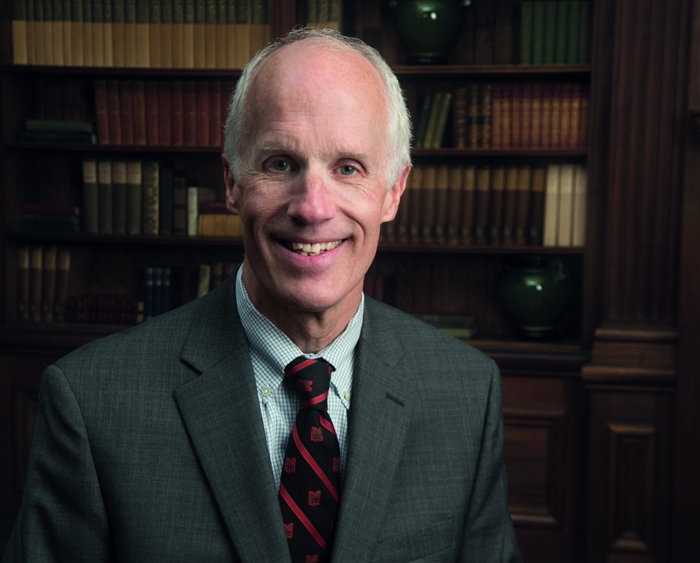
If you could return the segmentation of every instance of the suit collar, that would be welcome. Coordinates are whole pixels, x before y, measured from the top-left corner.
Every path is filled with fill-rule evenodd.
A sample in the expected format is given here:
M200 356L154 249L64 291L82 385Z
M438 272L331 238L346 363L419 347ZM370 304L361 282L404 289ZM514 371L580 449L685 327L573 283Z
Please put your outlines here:
M235 276L231 276L218 289L193 304L197 309L180 358L201 374L176 390L174 396L185 425L239 557L245 562L289 562L289 554L267 448L263 423L259 408L247 342L235 306Z
M372 553L390 496L393 481L413 407L413 390L400 365L403 349L396 337L396 329L388 318L383 307L368 298L355 369L348 433L348 451L347 474L342 493L339 519L333 551L333 562L368 560Z

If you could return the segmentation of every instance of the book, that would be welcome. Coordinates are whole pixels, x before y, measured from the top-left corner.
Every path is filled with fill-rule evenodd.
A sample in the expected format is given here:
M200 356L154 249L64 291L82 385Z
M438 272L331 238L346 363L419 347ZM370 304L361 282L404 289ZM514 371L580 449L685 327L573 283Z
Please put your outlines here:
M580 0L570 0L568 3L567 40L566 64L575 64L580 62L581 58L578 52L580 44L579 33L581 33L580 22L580 15L581 7L584 2Z
M29 320L36 322L42 321L41 309L43 294L42 284L43 280L43 274L42 270L43 260L43 246L32 246L30 249L29 274L30 283L29 306Z
M545 2L541 0L533 1L532 8L532 64L540 65L544 63L545 37Z
M435 132L433 136L431 148L441 148L443 145L444 138L447 122L447 118L449 113L452 96L452 92L445 92L441 101L440 107L438 111Z
M235 5L236 17L235 37L236 41L235 49L236 55L236 68L243 68L249 61L251 57L250 48L250 5L248 0L234 0Z
M567 58L567 54L566 50L567 44L567 38L569 11L570 0L558 2L555 47L555 64L566 64Z
M236 37L236 5L235 1L227 1L226 4L225 44L226 56L226 68L231 69L236 68L236 46L237 42Z
M97 177L97 161L94 159L85 159L82 166L83 172L83 207L85 215L85 232L88 234L98 234L99 230L99 211Z
M227 46L226 42L227 22L227 0L216 0L216 12L215 35L216 39L215 43L216 57L216 67L222 69L227 67Z
M491 148L504 148L503 129L503 105L504 85L498 84L494 84L492 87L491 100Z
M436 179L437 171L435 165L425 165L423 168L423 174L421 188L421 197L420 242L427 244L433 244L435 241L435 230L436 214L435 205Z
M70 248L60 248L57 254L56 289L54 307L54 321L64 321L65 304L67 297L69 285L69 281L71 257L71 252Z
M543 237L542 244L547 247L552 247L557 246L558 220L559 214L559 179L561 166L556 164L549 164L546 169L545 190Z
M63 131L20 131L18 134L18 141L41 142L71 143L96 144L96 137L94 133Z
M521 102L520 127L521 131L520 138L520 146L523 148L532 148L532 113L533 91L533 86L530 84L523 84L521 90Z
M586 200L587 194L587 168L583 165L576 165L575 168L573 200L572 227L572 246L581 247L585 245Z
M265 0L251 0L250 5L250 49L249 56L251 57L264 47L267 41L267 36L265 12ZM328 2L326 1L326 5L328 8Z
M210 108L209 82L204 80L200 80L195 83L196 137L196 145L202 147L209 146L210 142L209 120Z
M196 109L196 90L195 81L189 80L185 80L183 84L183 141L185 146L195 146L197 142Z
M563 84L556 84L552 86L550 132L550 136L548 148L561 148L562 123L562 106Z
M239 216L228 213L199 213L197 221L197 236L240 237L242 234L242 225Z
M424 165L415 165L410 177L411 181L406 195L409 195L409 216L408 239L411 244L420 244L420 239L422 214L421 216L422 203L421 199L422 195L423 175Z
M450 172L447 164L437 165L435 179L434 206L435 206L434 231L435 243L442 245L447 244L447 236L448 210L447 206L448 202L448 193Z
M428 125L431 106L432 108L433 92L427 94L424 98L418 126L414 138L414 148L423 148Z
M577 47L577 58L576 63L580 64L589 62L590 23L590 11L591 7L589 2L581 2L579 12L579 28L578 35L579 43Z
M41 315L43 321L48 322L53 322L54 318L56 289L56 284L57 246L50 245L44 248L42 267L42 292Z
M505 175L505 184L503 210L502 244L505 246L512 246L515 242L516 214L517 204L518 167L510 165L506 168Z
M142 194L143 190L142 181L142 165L141 161L129 161L126 166L127 196L127 234L134 236L141 235L142 231Z
M131 80L119 80L119 93L120 113L119 117L121 138L121 142L126 145L134 145L134 113L133 84Z
M70 26L71 46L70 46L72 66L85 66L84 45L84 34L83 30L84 24L84 17L82 1L76 0L72 0L70 14Z
M489 212L490 208L491 188L491 169L488 167L479 167L476 172L475 212L474 242L478 245L485 245L488 240Z
M172 145L172 111L171 96L170 81L166 80L161 80L157 82L157 96L158 100L157 107L158 135L158 144L164 146L168 146Z
M159 234L159 163L156 161L143 161L142 178L143 207L142 214L142 234L146 236L155 236Z
M558 210L559 214L557 232L557 241L556 246L571 246L572 242L573 207L574 175L574 164L562 164L560 169L559 184L559 203Z
M161 0L160 43L160 64L161 68L173 68L173 53L174 49L173 38L173 23L174 9L173 0Z
M532 168L529 166L522 166L518 168L516 215L515 236L514 244L518 246L526 246L528 223L530 216L530 200L532 184Z
M530 1L522 1L521 6L520 19L521 23L520 32L520 64L533 64L533 14L534 2Z
M552 84L544 84L542 88L541 119L541 136L540 147L545 148L551 148L552 115L552 107L554 91Z
M494 63L494 14L497 4L492 2L475 2L472 8L475 12L474 51L474 63L489 65Z
M52 7L51 22L51 27L53 59L53 63L58 66L66 66L64 51L64 16L63 12L64 6L63 0L51 0L50 3Z
M146 137L147 145L156 146L160 144L159 133L159 106L158 81L154 80L145 80L145 99L146 121Z
M573 100L575 88L576 85L572 84L562 84L560 114L560 141L559 146L562 148L570 148L572 145L573 138L571 126L572 126L572 120Z
M105 66L104 39L105 32L104 27L104 0L92 0L92 29L91 33L92 39L92 58L93 56L92 66L101 67Z
M442 314L416 314L415 316L422 321L440 330L453 337L465 339L473 338L476 334L475 316L469 315Z
M146 97L145 82L142 80L133 80L132 85L133 125L133 139L134 145L142 146L147 144L147 124Z
M523 148L523 114L522 110L523 100L523 84L518 84L511 87L510 110L510 116L511 138L509 146L513 148Z
M214 80L209 83L209 141L209 146L222 147L222 139L221 88L221 81Z
M13 0L12 31L13 64L20 65L24 65L28 64L27 44L27 15L26 4L24 0Z
M479 135L480 131L479 122L479 84L470 84L468 90L468 100L467 104L468 110L467 124L469 137L469 148L479 148Z
M17 246L17 290L18 300L17 298L18 307L17 312L19 321L29 321L30 284L30 277L29 273L30 269L30 254L29 247L24 245Z
M198 187L191 186L187 188L187 236L197 236L198 232L198 217L199 213L198 204Z
M497 166L492 169L491 182L490 222L489 241L491 245L498 246L502 244L503 238L503 215L505 184L506 173L504 166Z
M135 4L135 67L146 68L151 66L151 55L150 51L151 41L151 34L150 29L151 23L150 14L151 0L133 0Z
M159 234L163 236L169 236L173 234L173 169L168 167L161 167L159 177Z
M109 140L109 144L119 145L122 144L121 130L119 81L115 79L106 80L107 110L108 122Z
M52 18L53 7L50 0L38 0L36 6L37 10L36 13L37 15L36 20L41 36L39 39L39 44L43 49L43 59L40 64L50 65L54 65L53 53Z
M137 42L137 33L136 0L124 0L124 66L128 68L133 68L137 66L137 58L136 54Z
M433 138L435 137L437 129L439 115L445 93L441 91L435 93L432 101L425 137L422 144L423 148L434 148L433 143Z
M455 246L459 244L459 239L461 222L462 200L463 167L459 165L454 165L449 167L447 198L446 243L451 246Z
M474 244L475 201L476 197L475 191L476 189L476 169L474 165L464 166L464 172L462 186L463 190L462 199L462 210L461 241L462 245L470 245Z
M110 235L114 234L113 223L113 197L112 174L112 163L108 160L99 160L98 164L98 209L99 217L98 221L100 234Z
M491 139L492 129L491 125L492 107L492 84L481 84L479 90L479 146L482 148L487 148L491 147Z
M173 146L183 146L184 142L184 85L182 80L173 80L171 83L171 138Z
M540 167L536 167L533 171L532 176L532 188L530 198L530 213L528 237L528 244L535 246L542 245L543 224L545 193L545 181L546 173L544 168Z
M173 235L182 236L187 235L187 229L188 225L187 220L188 216L187 203L187 192L186 179L182 176L175 174L172 181L173 185Z
M194 68L195 66L194 52L195 48L194 30L195 18L195 11L194 0L182 0L183 4L183 64L184 68Z
M495 11L494 28L494 64L512 64L516 62L514 59L514 44L515 8L516 3L512 0L500 0Z
M143 315L145 320L152 318L154 314L153 304L154 302L153 296L154 288L154 267L147 267L144 271L144 311Z
M112 61L114 67L122 68L126 66L125 58L126 54L125 43L125 0L112 0Z
M530 125L530 131L529 140L531 148L541 148L542 146L542 84L533 84L531 92Z
M93 83L94 88L95 108L96 125L98 142L101 144L109 144L110 142L107 91L107 84L105 79L95 79Z
M407 245L409 241L410 223L410 210L413 187L413 183L415 179L416 171L416 166L411 171L407 180L406 188L400 200L399 206L396 219L396 237L399 244Z
M172 0L172 26L171 37L172 53L171 57L172 63L172 68L181 69L185 68L184 55L184 4L183 0Z
M467 130L467 87L457 87L454 92L452 114L453 146L457 148L466 148Z
M208 0L194 0L194 13L193 36L193 52L194 68L202 69L207 67L206 44L206 5Z
M127 166L126 161L120 160L116 160L112 162L112 182L113 204L113 230L115 235L123 235L127 234Z
M84 65L90 67L95 66L95 61L93 55L93 49L94 45L93 40L94 16L92 2L86 0L82 2L83 8L83 51Z
M555 64L555 59L556 34L557 16L557 5L560 3L556 0L547 0L544 4L544 39L543 64Z

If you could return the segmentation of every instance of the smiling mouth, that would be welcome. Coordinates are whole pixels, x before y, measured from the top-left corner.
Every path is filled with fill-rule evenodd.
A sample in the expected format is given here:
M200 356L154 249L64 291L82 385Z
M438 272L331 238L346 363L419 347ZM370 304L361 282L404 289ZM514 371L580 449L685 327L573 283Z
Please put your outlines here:
M313 256L318 255L324 252L329 251L335 248L343 242L342 240L338 240L334 241L317 243L310 244L312 243L290 242L286 243L286 247L303 256Z

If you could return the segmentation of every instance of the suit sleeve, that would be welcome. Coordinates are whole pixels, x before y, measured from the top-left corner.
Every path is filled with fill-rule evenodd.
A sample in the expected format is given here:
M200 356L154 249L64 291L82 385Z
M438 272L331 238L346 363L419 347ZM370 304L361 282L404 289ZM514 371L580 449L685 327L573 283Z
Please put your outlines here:
M44 373L40 388L38 415L34 426L26 487L19 515L4 558L4 562L56 562L60 561L81 562L106 562L114 560L113 542L95 468L87 430L78 402L69 382L60 368L52 364Z
M458 559L459 562L503 562L511 563L522 562L507 504L507 488L504 452L504 431L502 413L502 394L500 373L496 365L492 362L491 380L475 483L467 511L467 517Z

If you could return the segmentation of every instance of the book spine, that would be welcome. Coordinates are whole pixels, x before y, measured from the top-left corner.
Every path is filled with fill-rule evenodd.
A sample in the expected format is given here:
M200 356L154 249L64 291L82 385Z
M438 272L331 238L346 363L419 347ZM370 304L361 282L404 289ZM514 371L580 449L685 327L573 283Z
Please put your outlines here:
M520 46L520 64L533 64L533 1L522 1L521 6L520 20L521 22L520 37L521 41Z
M522 112L523 100L523 84L512 85L511 104L511 147L516 148L523 148L523 116Z
M88 0L83 0L83 51L84 65L90 67L95 65L95 61L93 55L93 39L94 17L92 2Z
M533 246L538 246L542 244L542 237L544 209L545 179L546 173L544 168L538 167L533 170L532 179L532 189L530 203L530 216L528 236L528 243Z
M41 315L44 322L53 322L54 318L54 313L56 290L56 272L57 246L46 246L43 253L42 272L42 294Z
M43 277L42 273L43 255L43 246L35 246L30 248L30 267L29 271L30 279L30 291L29 314L29 320L36 322L40 322L42 317L41 309L43 293L42 288Z
M215 80L209 83L209 142L209 146L222 147L222 128L221 105L221 81Z
M197 236L198 228L198 217L199 213L198 208L198 187L187 187L187 236Z
M137 45L137 33L136 0L124 0L124 65L128 68L135 68L137 65L137 57L136 53Z
M503 85L497 84L492 85L491 108L491 148L503 148L504 145L503 140Z
M172 119L171 84L169 80L161 80L157 82L157 93L158 101L157 110L158 132L158 144L162 146L168 146L172 145Z
M435 227L435 243L442 245L447 244L447 236L448 210L447 206L450 171L448 165L444 164L438 166L436 172L436 180L434 198L435 204L435 217L434 221Z
M184 5L183 0L172 0L172 32L171 36L172 50L172 67L178 69L184 68Z
M98 197L99 219L99 230L100 234L110 235L114 233L113 224L113 197L112 174L112 162L108 161L98 161Z
M581 247L585 246L586 199L587 193L587 168L583 165L577 165L575 168L573 208L572 246Z
M436 212L435 205L436 195L436 177L437 171L435 165L426 165L423 170L423 176L421 190L421 223L420 242L427 244L434 244L435 240L435 234Z
M521 148L532 148L532 110L533 88L531 84L527 84L522 86L521 124Z
M99 144L110 144L110 136L107 91L107 84L105 79L94 79L95 110L97 135Z
M151 63L150 44L150 0L134 0L135 4L135 66L141 68L145 68L149 67Z
M146 137L148 146L156 146L160 144L159 133L158 83L156 80L146 80L145 83L146 122Z
M226 68L231 69L236 68L236 8L235 1L227 1L226 6L227 10L226 15L226 36L225 40L226 44Z
M560 169L559 186L559 211L557 241L557 246L571 246L572 237L573 209L573 199L574 165L570 164L562 164Z
M114 67L122 68L126 66L125 35L125 0L112 0L113 4L112 19L112 54Z
M24 321L29 321L30 283L30 252L29 247L22 245L17 247L17 280L18 308L17 312L19 320Z
M183 0L183 60L184 68L194 68L195 64L194 53L195 48L194 33L194 27L195 13L194 0Z
M27 42L27 9L25 0L13 0L12 38L13 58L13 64L20 65L24 65L28 64Z
M143 178L141 161L131 161L127 163L127 234L134 236L142 235L142 179Z
M567 27L567 45L566 64L575 64L579 62L580 58L578 51L580 44L579 32L581 32L580 25L580 16L581 6L584 2L577 0L569 1L569 9Z
M193 27L194 51L194 67L199 69L206 68L206 4L207 0L194 0L194 23Z
M200 264L199 273L199 279L198 286L197 297L201 297L207 294L209 291L211 280L211 266L207 264Z
M423 148L425 145L425 140L433 98L433 93L428 93L424 99L419 122L414 141L415 148Z
M476 180L476 198L475 205L476 209L474 239L476 245L486 245L488 238L489 214L491 190L491 171L489 167L482 167L477 169Z
M159 212L158 208L159 200L159 164L155 161L147 161L143 163L143 204L142 219L143 223L142 230L142 234L146 236L156 236L159 232Z
M160 169L159 202L159 234L163 236L171 236L173 233L173 169L164 167Z
M550 127L551 131L550 144L550 148L561 148L561 136L563 128L562 123L562 108L563 86L562 84L557 84L553 86L553 90L551 112L551 123Z
M462 166L454 165L449 168L447 203L446 243L451 246L456 246L459 242L461 212L462 204L462 192L463 170Z
M161 0L160 49L160 66L163 68L173 68L173 62L173 0Z
M527 231L528 227L528 222L530 215L530 195L532 183L532 169L528 166L523 166L518 169L517 202L517 211L515 235L515 245L522 246L526 244Z
M217 0L216 5L216 60L217 68L228 68L227 56L228 52L226 41L227 39L227 0Z
M544 51L544 64L555 64L556 31L557 19L557 6L559 2L556 0L547 0L545 3L544 26L545 24Z
M217 14L216 8L217 0L205 0L205 22L203 27L204 41L204 66L207 68L217 68L217 47L216 36Z
M479 148L479 84L472 84L469 86L468 109L468 119L469 143L469 148Z
M543 245L547 247L552 247L557 246L558 220L559 214L558 203L559 205L559 187L560 165L551 164L547 166L545 185L544 226L543 224Z
M72 39L71 35L72 31L71 12L71 0L60 0L62 5L62 18L60 24L63 29L62 33L63 43L63 64L66 66L74 66L72 51Z
M209 83L204 80L196 81L196 145L201 147L208 146L210 138L209 125L210 104L209 93Z
M542 107L541 130L541 148L551 148L552 138L552 112L553 92L554 92L552 84L545 84L542 89Z
M150 267L146 267L144 273L144 320L147 320L153 317L153 299L154 277L154 268Z
M506 84L502 86L501 97L501 113L502 119L501 128L502 148L508 148L513 146L512 135L512 85Z
M475 201L476 179L476 169L474 165L464 167L463 185L462 210L461 239L462 245L470 245L474 244Z
M503 235L502 242L503 246L513 246L515 239L516 217L517 199L518 169L514 166L510 166L506 169L505 180L504 205L503 210L503 227L502 231Z
M104 0L92 0L93 7L92 40L92 46L93 66L100 67L105 67L104 37L105 33L104 24Z
M126 222L127 214L127 182L126 161L113 161L112 167L113 211L114 209L113 224L114 234L119 235L125 235L127 232Z
M65 307L65 303L67 299L69 284L71 256L71 252L69 248L62 248L58 251L57 260L57 271L56 290L54 316L54 320L59 322L64 320Z
M179 236L183 236L187 235L187 190L185 178L181 176L174 175L173 180L173 235Z
M107 102L109 138L109 143L116 145L122 144L121 129L119 85L119 81L115 79L106 80L107 96Z
M560 142L559 146L562 148L570 148L570 145L572 137L571 132L572 110L572 106L574 90L575 85L571 84L566 84L562 86L560 123L561 121Z
M454 96L452 118L453 140L453 146L457 148L466 148L467 130L467 91L466 87L459 87L455 89Z
M540 0L533 2L532 13L532 63L537 65L544 64L545 37L545 2Z
M197 142L196 111L196 90L195 81L189 80L185 80L183 86L183 133L185 146L195 146Z
M530 146L533 148L542 148L542 84L535 84L532 88L530 130L531 128L530 141Z
M251 57L250 50L250 6L248 0L234 0L236 13L236 30L235 34L236 40L236 68L243 68L249 61Z
M505 185L505 168L501 166L493 168L491 182L492 186L490 213L490 233L489 240L491 245L498 246L502 244L503 236L502 228L503 226L503 213Z
M98 198L97 175L97 161L94 159L83 160L83 205L85 217L85 232L88 234L97 234L99 231L99 209Z
M134 145L134 113L133 82L130 80L124 79L119 81L120 124L121 142L125 145Z
M561 1L558 3L557 12L556 39L555 44L555 64L566 64L567 54L566 50L567 44L568 16L568 11L570 2L568 1Z
M104 66L109 67L114 67L114 9L113 0L104 0L104 25L103 29L104 34L103 38L104 60Z
M171 83L172 92L171 105L171 115L172 145L177 146L183 146L184 142L184 118L183 114L184 108L184 103L183 80L173 80Z
M162 268L155 267L153 270L153 316L159 316L162 312Z
M149 13L148 41L149 45L149 66L152 68L161 68L161 30L162 26L161 15L161 0L150 0ZM138 0L141 1L149 1L147 0Z
M590 3L585 1L581 3L579 16L579 26L580 26L578 34L579 40L579 44L577 48L578 59L575 61L580 64L589 62L590 23L590 13L591 7Z
M53 39L52 14L53 13L51 0L38 0L38 20L42 36L40 39L40 44L43 48L43 64L48 65L54 65Z
M494 64L512 64L516 62L514 58L514 49L513 40L514 36L513 29L515 22L515 7L516 3L512 0L502 0L498 2L495 12L494 33L495 43Z
M251 57L265 46L266 41L265 14L264 0L251 0L250 17L251 15L250 32L250 55ZM329 21L328 4L328 0L325 0L327 22Z
M53 46L52 44L53 58L53 63L58 66L65 66L64 45L64 29L63 22L64 18L63 11L63 0L50 0L52 7L52 17L51 21Z
M480 130L479 141L479 146L483 148L490 148L491 144L492 126L491 127L492 107L492 84L482 84L479 91L480 95L479 114L480 112L479 121Z
M134 144L138 146L142 146L147 144L147 121L146 98L145 82L142 80L133 80L133 94L132 98L133 104L133 112Z
M413 180L410 185L409 198L410 205L409 206L409 238L410 244L414 245L420 243L422 198L423 173L424 169L423 165L419 165L414 167L412 174Z
M444 96L444 92L437 92L433 98L424 141L422 146L425 148L433 148L433 139L436 134L437 127L440 110Z

